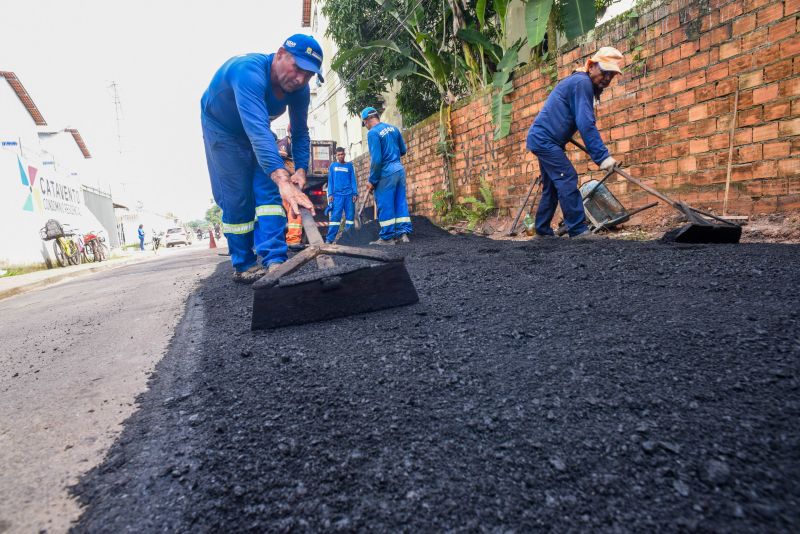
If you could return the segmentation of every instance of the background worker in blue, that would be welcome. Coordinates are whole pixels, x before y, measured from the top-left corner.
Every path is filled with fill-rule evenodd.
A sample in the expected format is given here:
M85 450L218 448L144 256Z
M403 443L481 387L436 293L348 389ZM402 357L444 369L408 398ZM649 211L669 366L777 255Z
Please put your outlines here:
M275 54L245 54L229 59L215 74L201 101L201 116L206 155L214 198L222 210L223 230L226 236L237 282L251 283L265 273L261 266L271 267L287 259L287 247L284 235L287 220L281 202L286 202L294 213L299 213L299 205L313 211L312 202L300 191L305 184L310 148L307 118L310 95L308 82L315 73L319 75L322 62L322 50L316 39L307 35L297 34L288 38ZM270 128L270 121L286 112L287 106L293 128L293 151L296 168L292 175L287 171ZM257 264L256 252L263 259Z
M552 237L554 233L550 225L558 203L561 208L570 237L587 237L591 234L586 225L582 197L578 189L578 174L564 153L564 148L570 138L579 131L593 161L604 170L609 170L617 163L606 148L595 125L594 102L617 74L621 73L622 53L611 47L602 47L587 62L585 67L577 70L556 85L528 132L526 147L538 157L543 188L535 220L537 236Z
M391 125L381 122L377 110L369 106L361 111L362 124L368 129L368 144L371 160L368 193L374 190L375 201L377 209L377 216L380 226L379 239L371 244L391 245L397 241L405 243L410 241L408 235L413 231L406 197L406 172L399 158L408 150L399 129Z
M340 228L342 213L345 213L345 229L352 227L354 223L355 210L354 205L358 197L356 174L352 162L345 162L345 147L337 147L336 152L336 161L330 165L328 173L327 193L328 197L328 203L332 204L332 208L329 221L329 229L325 241L332 244Z

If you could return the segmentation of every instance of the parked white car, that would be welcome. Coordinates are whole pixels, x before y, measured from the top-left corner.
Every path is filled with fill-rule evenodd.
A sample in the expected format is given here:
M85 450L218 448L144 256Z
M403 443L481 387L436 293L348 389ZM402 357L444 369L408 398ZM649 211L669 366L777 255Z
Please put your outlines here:
M190 237L188 233L184 228L180 227L175 227L167 230L166 235L165 244L167 248L180 244L184 245L188 245L192 243L192 239Z

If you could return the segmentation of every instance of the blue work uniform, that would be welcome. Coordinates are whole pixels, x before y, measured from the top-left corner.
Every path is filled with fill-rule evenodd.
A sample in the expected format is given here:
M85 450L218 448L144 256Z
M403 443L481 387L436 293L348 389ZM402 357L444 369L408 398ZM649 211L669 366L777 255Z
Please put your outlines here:
M345 216L345 229L352 227L354 223L354 208L353 197L357 195L357 183L356 174L352 162L341 163L335 162L330 165L328 172L327 197L333 197L333 204L329 221L329 229L325 240L330 243L334 240L340 228L343 211Z
M380 121L368 131L368 143L371 160L369 181L375 188L374 194L380 228L379 237L383 240L390 240L412 232L412 228L406 196L406 172L399 158L407 152L406 145L398 128Z
M559 202L570 237L587 231L581 194L578 189L578 174L564 153L564 147L575 132L579 131L593 161L599 165L610 153L604 144L596 127L593 107L596 90L588 74L584 72L575 72L556 85L528 132L526 146L538 157L542 180L543 190L535 218L536 232L541 235L554 235L550 224Z
M144 252L144 245L145 233L143 229L139 227L138 232L138 236L140 243L140 250Z
M279 99L273 93L269 77L274 56L254 53L234 57L226 62L215 74L201 101L201 116L205 148L214 199L222 210L223 231L227 239L233 267L238 271L244 271L256 264L256 253L261 256L263 265L284 262L288 256L285 238L286 218L278 188L271 178L272 172L285 167L270 129L270 122L285 112L288 106L293 134L293 152L296 169L308 169L310 143L307 121L310 93L308 85Z

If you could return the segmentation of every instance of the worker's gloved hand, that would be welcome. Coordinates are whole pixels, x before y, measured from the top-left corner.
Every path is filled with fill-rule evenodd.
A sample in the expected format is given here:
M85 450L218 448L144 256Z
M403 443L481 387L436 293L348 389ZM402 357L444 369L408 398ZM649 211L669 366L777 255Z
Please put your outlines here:
M332 201L330 202L329 202L325 210L324 211L324 215L329 216L332 211L333 205Z
M333 196L328 196L327 199L328 204L332 204L334 199L333 200Z
M355 194L352 198L353 203L356 203L358 200L358 196L356 195Z
M609 156L601 162L600 167L601 170L605 170L606 171L612 169L615 165L619 164L618 163L613 157Z
M367 192L370 193L374 191L375 187L371 182L368 182L367 185Z

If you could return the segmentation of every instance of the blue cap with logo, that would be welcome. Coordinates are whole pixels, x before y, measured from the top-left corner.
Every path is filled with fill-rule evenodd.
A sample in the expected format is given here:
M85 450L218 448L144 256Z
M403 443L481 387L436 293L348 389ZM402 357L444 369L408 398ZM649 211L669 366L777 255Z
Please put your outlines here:
M302 34L295 34L286 39L282 47L294 56L297 66L304 70L311 72L316 73L321 81L324 82L321 69L323 58L322 48L313 36Z
M362 123L371 115L379 116L378 115L378 111L373 107L366 107L361 111L361 115Z

